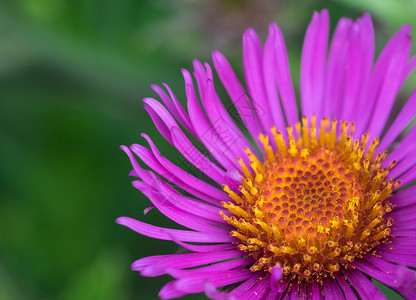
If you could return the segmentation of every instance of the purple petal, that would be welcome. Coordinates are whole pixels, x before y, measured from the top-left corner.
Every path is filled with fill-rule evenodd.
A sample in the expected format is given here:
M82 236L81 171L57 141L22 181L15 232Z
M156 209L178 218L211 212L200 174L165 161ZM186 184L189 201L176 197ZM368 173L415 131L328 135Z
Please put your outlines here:
M263 76L265 91L268 101L268 105L271 109L269 113L272 117L272 121L274 126L278 128L282 129L286 127L285 121L282 110L277 89L277 81L275 77L276 69L275 44L275 35L270 33L265 44L264 53L262 63Z
M141 272L143 276L147 276L151 277L158 276L165 274L170 270L175 269L177 270L191 268L237 258L245 254L236 250L230 251L219 251L207 253L171 254L173 255L159 255L142 258L134 262L131 266L132 270Z
M295 282L294 280L291 292L291 296L290 300L298 300L299 298L299 284L296 280Z
M227 171L224 177L225 183L232 189L236 191L238 191L239 186L240 186L243 179L242 178L237 171L233 170L234 171Z
M225 172L209 159L195 147L183 133L180 129L176 127L171 129L172 140L174 145L185 158L196 167L203 172L212 179L219 184L221 184L224 182L224 178Z
M323 282L323 287L325 295L326 298L331 299L340 299L344 298L339 286L338 285L336 280L331 278L325 278Z
M169 129L163 121L154 111L149 105L146 104L143 106L146 111L147 111L158 131L168 142L172 144L172 141Z
M270 112L271 107L269 107L265 90L262 68L263 49L257 35L254 30L250 28L243 35L243 58L244 72L248 89L257 117L262 125L262 132L266 133L274 125Z
M282 277L282 271L280 266L274 266L271 272L270 281L270 287L273 291L277 291L277 286L279 283Z
M219 232L225 230L212 226L214 225L221 226L223 222L216 220L216 221L192 214L179 208L182 200L183 195L172 192L173 197L159 189L162 184L157 183L157 176L153 185L149 185L140 181L134 181L133 186L140 190L145 195L148 197L161 213L173 221L178 224L194 230L206 232Z
M395 265L377 257L370 255L366 255L364 259L355 261L354 264L357 268L383 283L391 287L397 291L407 299L410 299L407 297L416 292L416 272L405 267L400 265Z
M401 182L402 185L405 186L409 184L412 184L415 180L416 182L416 160L415 155L412 155L412 159L407 160L408 163L410 168L401 174L400 178Z
M327 91L325 101L327 116L352 122L357 120L357 111L361 111L361 107L366 100L363 96L368 87L372 71L374 56L374 31L371 18L368 14L364 14L362 18L353 23L348 19L341 19L338 24L333 38L331 44L328 62L327 85Z
M349 285L347 283L345 278L338 272L337 272L334 274L337 281L344 294L346 300L356 300L357 298L356 296Z
M299 285L297 281L293 281L292 284L292 286L290 290L288 290L283 298L283 300L298 300L299 296Z
M123 145L119 147L128 155L128 156L133 167L135 176L140 178L143 180L149 181L153 180L150 174L152 173L148 171L141 168L130 149L126 146Z
M358 270L352 269L346 269L341 271L348 280L353 287L358 293L363 300L382 299L386 299L385 295L381 291L365 276Z
M348 62L347 52L349 43L349 33L352 22L350 19L342 18L338 23L332 39L329 51L327 72L325 97L323 103L323 115L332 118L340 118L339 113L342 102L341 100L343 96L342 94L345 83L345 66ZM339 101L334 100L339 98Z
M260 273L253 273L252 276L245 281L240 285L231 291L230 292L229 294L232 295L239 296L237 297L241 298L240 296L244 294L245 292L249 291L252 287L256 285L256 284L264 274Z
M264 300L273 300L280 299L281 295L279 292L271 290L270 288L266 293Z
M229 234L223 233L204 233L192 231L169 229L155 226L138 221L128 217L120 217L116 219L116 223L127 227L143 235L154 238L164 240L172 240L172 236L181 241L186 242L212 243L216 243L233 242L234 240Z
M360 108L360 111L372 111L372 114L357 114L356 125L356 132L359 136L368 130L374 137L379 136L387 118L392 104L400 87L403 82L404 67L408 58L410 49L410 40L408 36L409 29L408 26L404 26L389 42L383 50L378 59L373 71L371 79L367 90L363 94L366 100L361 102L364 106Z
M188 102L188 109L191 122L196 132L198 138L206 148L224 168L229 169L239 168L236 157L232 156L229 151L222 152L221 147L223 148L224 144L221 138L216 133L215 126L206 118L205 114L200 105L195 93L192 78L187 70L182 70L186 85L186 91Z
M377 149L381 152L387 149L399 135L406 127L416 114L416 89L410 97L404 107L403 107L393 123L389 128L387 132L382 139L380 144Z
M200 274L205 274L208 272L226 271L229 270L241 269L254 262L253 258L249 257L243 257L245 258L240 258L226 261L195 269L187 270L181 270L170 268L165 271L175 278L179 279L182 278L186 278L193 277Z
M269 280L269 276L262 278L257 282L255 286L248 290L240 296L240 299L254 300L255 299L262 299L265 295L268 290L270 285Z
M317 281L313 281L312 284L312 288L309 293L310 294L312 294L312 300L317 300L324 299L324 296L322 295L320 283L319 285Z
M219 222L223 223L220 214L221 211L225 212L226 210L183 195L180 193L167 183L162 180L150 171L147 171L151 180L142 183L139 181L134 181L134 186L150 197L154 197L150 200L163 203L161 205L177 207L194 215Z
M139 177L145 182L141 183L136 183L136 187L145 192L148 197L152 197L151 200L160 203L165 206L177 206L194 214L223 223L219 213L224 210L217 206L213 206L198 200L193 199L185 196L180 193L168 184L158 178L153 172L142 169L134 158L129 148L122 146L121 148L128 154L137 175ZM222 224L223 227L226 224Z
M405 207L416 203L416 197L414 197L414 196L416 192L416 185L409 187L393 194L391 201L395 206L397 208Z
M374 52L374 36L371 18L367 13L362 18L358 20L351 26L349 34L349 40L348 51L346 59L346 64L344 65L345 81L343 96L343 100L339 102L338 111L336 116L344 120L353 121L355 120L354 115L356 114L362 92L369 82L372 68Z
M144 216L145 215L151 210L156 207L153 205L149 205L151 206L146 207L143 212Z
M155 112L164 123L169 130L172 127L178 127L178 125L172 116L164 106L158 101L152 98L145 98L144 97L143 102Z
M222 141L223 145L221 145L216 139L212 140L212 137L209 137L209 134L204 134L203 138L207 138L211 147L217 142L221 152L230 152L231 158L233 153L235 157L246 157L244 150L247 147L253 151L254 151L246 138L242 133L230 116L228 111L227 111L216 93L214 85L212 70L208 64L205 64L206 72L206 86L204 95L201 99L204 107L204 110L210 120L212 129L215 130L218 137Z
M396 263L401 265L405 265L411 267L416 267L416 255L414 247L414 240L412 244L409 240L409 246L402 246L391 244L384 245L380 245L377 249L378 253L382 259L384 259L390 262Z
M249 270L230 270L226 271L208 272L196 274L191 277L178 279L175 284L175 288L181 291L189 293L198 293L204 291L204 282L210 281L216 288L224 286L246 280L251 276L252 272Z
M395 50L388 61L384 62L385 66L380 67L383 71L377 69L377 64L374 70L375 75L378 71L383 72L385 77L383 83L380 83L380 87L376 87L379 91L379 95L375 103L374 109L371 114L371 119L367 130L373 134L373 136L379 136L386 122L395 99L398 92L405 79L402 75L405 73L405 68L409 57L411 46L411 40L409 35L409 28L403 31L405 35L402 40L397 41L396 49ZM381 54L380 59L381 59L383 54Z
M204 283L204 290L205 294L209 299L218 300L236 300L238 299L233 296L228 294L227 293L218 291L215 286L212 282L207 281L207 282Z
M299 299L302 300L308 300L309 296L308 298L308 284L306 283L301 283L299 287Z
M398 237L412 237L416 236L416 229L414 225L413 228L409 228L405 226L400 226L395 225L395 227L393 227L391 232L391 236ZM382 246L381 244L380 248Z
M222 244L202 245L197 245L187 244L182 242L178 240L174 237L171 237L173 242L186 249L195 252L201 252L201 253L217 251L222 251L235 249L235 245L228 243Z
M392 161L396 161L396 165L391 169L389 173L389 177L397 179L410 168L414 165L416 158L413 154L416 149L416 143L412 142L416 139L416 125L408 134L392 152L387 157L383 164L384 167L387 167Z
M269 36L273 36L273 54L274 72L273 76L275 76L278 87L282 105L283 106L288 124L295 124L298 120L298 116L295 93L290 72L289 61L285 43L283 36L278 26L273 22L269 27Z
M262 131L260 130L261 126L256 113L252 106L252 105L248 96L241 84L237 78L229 63L223 55L219 51L214 51L212 55L213 59L214 65L218 74L232 101L245 125L248 129L251 134L255 139L260 147L262 146L257 137Z
M150 138L150 137L145 134L142 134L149 144L154 155L161 165L165 167L166 169L171 175L180 179L186 184L191 184L194 188L198 189L200 193L205 193L207 196L197 196L200 198L211 203L218 205L218 202L228 200L228 195L223 191L215 187L192 175L175 165L167 159L161 155L160 151L158 150L156 146ZM181 187L182 187L180 183L175 183ZM185 187L184 189L188 191Z
M391 211L388 216L394 219L395 223L393 228L398 226L401 224L405 224L411 222L409 223L407 228L411 228L411 223L415 221L416 221L416 205L412 205L402 209L396 210Z
M314 114L316 114L318 121L322 116L322 106L324 87L325 86L324 79L326 66L325 65L328 39L329 35L329 16L327 10L322 10L321 13L315 13L307 30L302 51L301 66L301 87L302 109L302 114L307 116L309 118Z
M156 92L172 114L189 132L193 133L193 129L190 123L189 117L186 113L181 105L169 87L165 84L164 85L170 94L170 98L159 86L155 85L151 85L151 88Z
M178 291L175 287L176 280L174 281L169 282L164 286L163 286L158 295L162 299L170 299L182 297L188 294L188 293L182 291Z
M199 198L215 205L219 208L220 200L227 200L228 196L220 190L197 178L189 174L173 164L164 157L156 157L155 153L141 145L133 144L130 149L151 169L180 188ZM135 160L134 156L128 155L133 165ZM216 195L221 195L223 199L212 199ZM143 178L135 172L135 176L147 181L146 178ZM173 173L166 168L168 168L177 172ZM123 147L122 149L127 153L127 149ZM211 190L212 194L206 195L210 192ZM185 182L183 180L185 179L189 179Z

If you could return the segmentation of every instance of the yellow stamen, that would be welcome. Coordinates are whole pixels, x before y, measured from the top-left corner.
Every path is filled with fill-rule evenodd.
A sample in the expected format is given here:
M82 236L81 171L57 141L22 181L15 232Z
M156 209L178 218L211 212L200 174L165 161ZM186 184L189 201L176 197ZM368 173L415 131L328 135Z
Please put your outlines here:
M229 196L231 201L221 203L233 216L229 217L221 213L222 218L235 228L230 234L239 239L238 249L246 252L255 258L256 262L251 266L250 270L268 272L277 264L281 265L284 276L310 282L313 278L321 283L323 278L350 266L356 257L361 257L366 253L373 253L376 246L388 240L393 220L385 216L393 207L389 202L392 192L399 186L400 181L387 180L389 171L396 163L392 162L389 167L383 168L382 163L387 154L386 152L375 154L378 143L378 137L367 146L370 134L363 135L360 140L353 140L354 123L332 120L323 117L318 128L316 119L314 115L309 122L305 116L295 126L296 134L290 125L287 129L287 139L274 127L270 128L277 149L275 153L269 143L269 136L260 134L259 139L264 149L265 157L261 159L254 154L249 149L245 149L250 162L249 167L239 158L243 180L238 190L234 191L227 185L222 186Z

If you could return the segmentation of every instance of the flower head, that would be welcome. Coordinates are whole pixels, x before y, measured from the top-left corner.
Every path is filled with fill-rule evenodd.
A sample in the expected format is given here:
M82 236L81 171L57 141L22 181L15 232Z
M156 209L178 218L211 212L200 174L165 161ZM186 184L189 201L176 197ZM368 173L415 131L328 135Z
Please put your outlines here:
M329 18L327 10L315 13L306 33L301 60L300 107L297 106L284 39L277 25L272 24L264 48L253 30L248 28L243 37L243 60L247 92L239 81L225 57L216 50L213 54L214 66L232 101L232 107L225 107L214 89L213 72L209 65L194 61L194 73L198 90L198 95L189 71L182 70L186 85L187 111L179 102L169 87L152 86L164 104L152 98L144 98L145 107L160 132L199 173L195 174L164 158L150 138L143 134L151 149L140 145L122 146L134 166L131 175L138 178L132 184L150 199L154 207L175 222L188 229L180 230L157 227L126 217L118 218L117 222L147 236L173 241L190 252L185 254L161 255L143 258L133 263L132 268L145 276L171 275L174 279L162 288L159 297L166 299L202 292L212 299L276 299L285 298L318 299L380 299L384 296L368 277L374 278L391 287L408 299L416 299L416 254L414 249L416 238L416 159L414 155L416 130L412 122L416 112L416 91L396 115L391 115L391 110L401 87L416 64L416 59L409 59L411 43L408 26L402 27L383 49L374 66L374 34L370 15L365 15L356 21L340 19L327 52L329 36ZM136 160L137 155L151 170L143 169ZM386 127L388 117L394 119L392 126Z

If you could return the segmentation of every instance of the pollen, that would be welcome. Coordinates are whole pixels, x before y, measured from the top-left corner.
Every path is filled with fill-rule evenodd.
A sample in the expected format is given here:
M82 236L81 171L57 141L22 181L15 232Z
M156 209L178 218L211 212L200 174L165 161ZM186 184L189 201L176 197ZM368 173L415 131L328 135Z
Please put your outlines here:
M228 216L222 213L222 218L235 228L230 234L238 239L238 248L254 258L255 262L250 268L253 272L258 271L270 272L274 266L280 265L284 276L300 282L316 280L321 283L324 277L331 276L342 268L350 267L355 258L360 258L367 253L375 254L375 248L380 244L388 241L393 220L385 216L393 207L389 200L393 191L400 185L399 181L388 180L388 174L395 162L386 167L381 166L388 152L375 154L378 138L368 143L369 134L364 134L360 140L353 140L354 124L323 118L317 128L315 116L309 121L305 117L293 128L288 126L286 136L272 127L274 141L270 141L267 135L260 135L259 139L263 145L264 159L260 159L248 149L245 150L251 163L245 165L242 159L238 159L243 171L241 184L236 191L225 185L222 188L230 195L230 201L221 203L231 214Z

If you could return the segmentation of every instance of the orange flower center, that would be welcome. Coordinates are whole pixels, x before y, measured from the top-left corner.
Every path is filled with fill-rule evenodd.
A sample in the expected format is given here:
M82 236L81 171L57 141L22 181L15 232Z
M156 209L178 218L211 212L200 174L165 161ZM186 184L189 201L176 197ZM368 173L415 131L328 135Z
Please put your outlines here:
M272 129L274 135L276 152L270 147L268 136L259 136L264 148L265 158L263 164L248 148L246 151L250 160L250 167L246 166L243 161L239 159L244 175L239 191L233 191L224 184L223 189L229 194L231 201L221 203L233 215L221 217L236 228L230 233L239 239L238 248L252 256L256 261L251 267L251 271L270 271L276 265L280 266L284 275L293 279L297 277L299 281L315 279L321 281L322 277L330 276L342 267L347 268L354 259L371 251L382 242L386 242L391 230L392 220L384 216L393 208L389 202L392 192L401 182L387 179L388 173L395 163L384 169L381 164L388 152L374 154L378 141L377 137L366 147L369 135L363 135L361 141L353 140L352 135L355 126L342 121L338 129L335 119L331 125L328 119L323 118L318 129L313 116L310 126L304 116L302 123L296 124L296 139L291 126L287 127L288 145L284 139L282 133Z

